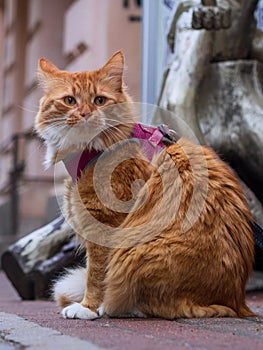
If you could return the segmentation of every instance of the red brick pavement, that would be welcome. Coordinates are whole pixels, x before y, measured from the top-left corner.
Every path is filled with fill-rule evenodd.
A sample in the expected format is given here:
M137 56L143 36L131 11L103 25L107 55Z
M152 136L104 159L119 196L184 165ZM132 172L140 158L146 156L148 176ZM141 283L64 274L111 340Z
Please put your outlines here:
M94 321L78 320L66 320L59 314L54 303L47 301L21 301L7 279L4 274L0 272L0 310L9 313L15 314L22 317L27 320L38 323L39 325L57 330L64 334L90 341L100 346L108 348L131 350L136 349L140 350L147 349L151 349L155 350L164 349L168 350L173 349L181 350L192 349L206 349L257 350L263 350L263 293L253 294L249 294L247 298L249 305L258 316L254 318L240 319L198 319L169 321L160 319L99 319Z

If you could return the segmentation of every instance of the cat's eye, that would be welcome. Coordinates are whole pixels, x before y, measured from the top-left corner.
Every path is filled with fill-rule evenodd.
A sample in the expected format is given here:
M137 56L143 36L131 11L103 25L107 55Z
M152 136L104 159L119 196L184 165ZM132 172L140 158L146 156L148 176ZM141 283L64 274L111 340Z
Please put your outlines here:
M65 104L69 106L74 106L76 103L76 99L74 97L70 96L66 96L64 99Z
M97 96L94 100L94 104L97 106L103 106L106 102L107 101L106 97L102 96Z

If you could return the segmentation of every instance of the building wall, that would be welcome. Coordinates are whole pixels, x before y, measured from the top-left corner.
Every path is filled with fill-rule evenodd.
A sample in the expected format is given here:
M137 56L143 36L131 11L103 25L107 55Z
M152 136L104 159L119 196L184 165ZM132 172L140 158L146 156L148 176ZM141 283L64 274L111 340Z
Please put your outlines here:
M116 50L123 49L128 69L124 76L131 94L135 100L140 101L141 51L141 12L140 1L102 0L3 0L3 19L0 11L0 54L1 52L1 33L3 37L3 52L1 65L0 94L1 92L0 106L1 110L0 117L1 126L0 131L0 144L18 132L27 132L32 129L41 93L37 86L36 76L37 62L40 57L45 57L49 59L60 68L72 71L79 70L93 70L104 64L107 60ZM25 176L37 180L40 176L45 182L24 182L20 187L20 211L23 216L43 216L48 196L53 193L53 185L49 180L53 175L53 169L44 172L41 162L44 155L44 149L37 141L20 141L19 157L26 160ZM4 185L8 180L8 173L12 159L12 154L6 151L6 154L0 153L0 197Z

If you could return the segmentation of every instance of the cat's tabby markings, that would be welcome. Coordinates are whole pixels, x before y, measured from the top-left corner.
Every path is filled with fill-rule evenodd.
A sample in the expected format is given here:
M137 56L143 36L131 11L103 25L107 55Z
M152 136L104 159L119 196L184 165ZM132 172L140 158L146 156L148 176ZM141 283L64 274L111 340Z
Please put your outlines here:
M147 183L137 193L133 210L129 214L112 210L100 201L94 188L94 163L85 170L75 185L70 179L66 184L65 207L68 220L82 237L87 237L85 243L87 250L87 267L69 271L54 284L54 295L64 317L93 319L105 313L110 316L150 316L172 319L180 317L237 317L253 316L245 301L245 285L252 270L254 253L254 243L251 228L251 216L245 199L236 179L229 169L210 148L195 145L187 139L182 138L175 143L167 147L150 163L141 153L140 146L136 143L130 144L134 157L119 164L112 173L110 189L100 183L106 197L111 190L119 201L126 202L133 199L132 185L139 179ZM39 135L44 138L47 146L46 164L50 165L74 153L85 149L105 150L118 141L129 139L134 125L132 103L123 83L123 72L124 60L122 52L116 52L102 68L92 72L87 71L70 73L60 70L46 59L40 59L38 76L45 93L41 100L35 124ZM101 224L113 230L119 228L109 239L116 240L115 248L98 244L88 237L103 235ZM184 231L183 227L188 210L191 205L196 212L204 201L196 221ZM109 117L104 111L108 108L123 104L132 105L125 112ZM104 157L105 173L113 160L112 151ZM162 223L170 212L174 213L161 229ZM208 181L207 192L202 191L203 181ZM125 153L125 147L118 147L115 152ZM203 156L207 167L199 161ZM162 197L167 198L163 204Z

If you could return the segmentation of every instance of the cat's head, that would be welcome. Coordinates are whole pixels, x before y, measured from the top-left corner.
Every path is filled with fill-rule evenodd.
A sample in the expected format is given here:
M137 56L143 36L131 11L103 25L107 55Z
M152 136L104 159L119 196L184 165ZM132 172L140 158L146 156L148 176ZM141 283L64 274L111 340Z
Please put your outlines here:
M103 150L117 141L128 137L132 126L132 113L131 100L125 89L123 81L124 57L121 51L117 51L103 67L95 71L69 72L60 70L48 60L44 58L39 59L38 76L38 80L45 93L40 102L40 107L35 122L35 127L38 133L45 141L47 146L46 165L49 165L73 152L85 149L90 149ZM122 106L122 113L120 113L121 108L118 106Z

